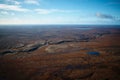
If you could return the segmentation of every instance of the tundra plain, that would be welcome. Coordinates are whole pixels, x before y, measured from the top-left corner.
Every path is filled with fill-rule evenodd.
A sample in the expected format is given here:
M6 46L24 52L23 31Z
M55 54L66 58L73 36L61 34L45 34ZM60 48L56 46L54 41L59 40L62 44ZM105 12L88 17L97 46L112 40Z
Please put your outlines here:
M119 26L94 26L96 25L91 26L69 25L46 25L48 26L43 25L39 26L40 25L34 26L26 26L20 25L22 26L1 26L0 29L0 80L120 80L120 30Z

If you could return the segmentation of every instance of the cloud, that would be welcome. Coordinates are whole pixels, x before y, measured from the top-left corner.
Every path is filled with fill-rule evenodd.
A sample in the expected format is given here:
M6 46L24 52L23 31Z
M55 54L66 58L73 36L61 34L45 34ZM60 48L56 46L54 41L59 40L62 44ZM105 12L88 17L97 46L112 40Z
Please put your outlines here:
M24 3L31 4L39 5L39 1L37 0L25 0Z
M10 14L6 11L0 11L0 14L6 15Z
M106 14L96 13L96 16L102 19L107 19L116 21L120 21L120 19L117 18L111 15Z
M71 10L66 10L54 9L35 9L35 11L39 14L48 14L58 12L74 12Z
M28 9L22 8L20 7L22 6L14 5L10 5L4 4L0 4L0 9L4 10L8 10L17 11L23 12L30 11Z
M55 12L58 12L60 10L52 9L35 9L36 12L40 14L47 14Z
M98 13L96 13L96 16L100 18L109 19L113 19L116 18L110 15Z
M15 0L6 0L6 2L16 5L18 5L22 3Z
M5 15L13 15L11 16L15 15L15 13L6 11L0 11L0 14Z

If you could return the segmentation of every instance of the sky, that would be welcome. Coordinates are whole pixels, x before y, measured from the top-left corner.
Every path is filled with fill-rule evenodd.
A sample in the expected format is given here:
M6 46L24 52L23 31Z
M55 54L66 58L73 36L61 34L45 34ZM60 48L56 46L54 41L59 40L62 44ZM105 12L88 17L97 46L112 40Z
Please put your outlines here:
M120 0L0 0L0 25L6 24L4 25L15 24L99 24L116 25L120 25Z

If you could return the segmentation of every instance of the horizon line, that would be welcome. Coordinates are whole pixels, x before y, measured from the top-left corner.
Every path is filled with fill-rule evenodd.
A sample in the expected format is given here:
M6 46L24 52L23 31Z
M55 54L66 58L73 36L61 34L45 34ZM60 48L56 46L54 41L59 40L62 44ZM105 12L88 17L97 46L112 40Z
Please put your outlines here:
M0 24L0 26L4 25L8 26L6 25L10 26L8 25L14 25L12 26L17 25L108 25L108 26L112 25L116 25L120 26L120 24Z

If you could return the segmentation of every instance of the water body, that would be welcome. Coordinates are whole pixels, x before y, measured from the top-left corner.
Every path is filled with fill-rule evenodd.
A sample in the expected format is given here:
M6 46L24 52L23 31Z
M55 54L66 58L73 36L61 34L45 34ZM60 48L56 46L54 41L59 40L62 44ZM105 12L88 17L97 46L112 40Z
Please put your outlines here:
M87 54L92 55L99 56L101 54L98 52L87 52Z

